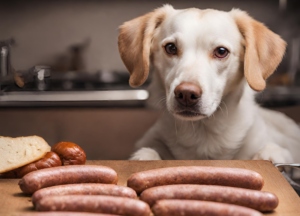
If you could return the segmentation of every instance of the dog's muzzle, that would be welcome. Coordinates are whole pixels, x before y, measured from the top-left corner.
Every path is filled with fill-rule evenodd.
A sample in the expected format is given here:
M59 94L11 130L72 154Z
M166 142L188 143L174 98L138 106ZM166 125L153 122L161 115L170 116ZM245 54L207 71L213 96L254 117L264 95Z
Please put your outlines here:
M201 114L198 109L199 108L199 104L198 103L201 97L202 93L202 89L197 85L192 83L187 82L183 82L177 86L174 91L176 102L177 100L176 113L176 114L181 116L184 117L194 117L201 116Z
M201 96L202 92L201 88L193 83L183 82L176 87L174 91L175 97L179 104L185 107L192 107L197 103Z

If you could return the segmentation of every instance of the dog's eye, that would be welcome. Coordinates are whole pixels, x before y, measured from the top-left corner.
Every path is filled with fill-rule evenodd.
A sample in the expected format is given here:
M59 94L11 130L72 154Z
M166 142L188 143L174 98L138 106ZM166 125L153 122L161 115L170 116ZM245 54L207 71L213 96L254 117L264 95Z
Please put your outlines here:
M217 58L225 58L228 54L229 52L226 48L222 47L219 47L215 49L214 54Z
M165 45L165 49L168 54L172 55L176 55L177 53L177 48L174 43L169 43Z

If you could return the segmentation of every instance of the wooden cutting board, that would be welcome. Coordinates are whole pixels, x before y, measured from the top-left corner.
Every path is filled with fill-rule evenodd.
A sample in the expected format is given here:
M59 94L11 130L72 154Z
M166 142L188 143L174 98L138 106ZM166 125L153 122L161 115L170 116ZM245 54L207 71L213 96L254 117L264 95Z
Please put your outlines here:
M256 171L262 175L265 181L265 184L262 190L271 192L277 195L279 199L279 205L274 212L264 214L271 216L300 216L300 198L276 168L268 161L248 161L232 160L228 161L208 160L207 161L203 160L185 160L183 161L87 161L87 164L104 165L115 169L119 176L119 185L126 186L126 182L130 175L135 172L157 168L177 166L209 166L230 167L243 168ZM22 193L18 186L19 179L0 179L0 215L3 216L17 215L21 213L29 213L34 211L30 196L27 196Z

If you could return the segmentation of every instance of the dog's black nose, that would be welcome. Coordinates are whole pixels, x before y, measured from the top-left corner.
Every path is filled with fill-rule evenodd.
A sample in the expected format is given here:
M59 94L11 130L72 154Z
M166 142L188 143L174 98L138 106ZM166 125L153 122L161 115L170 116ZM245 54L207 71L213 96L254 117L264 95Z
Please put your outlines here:
M196 104L200 97L202 93L202 91L200 87L192 83L184 82L183 82L176 87L174 91L175 97L179 103L185 106L192 106Z

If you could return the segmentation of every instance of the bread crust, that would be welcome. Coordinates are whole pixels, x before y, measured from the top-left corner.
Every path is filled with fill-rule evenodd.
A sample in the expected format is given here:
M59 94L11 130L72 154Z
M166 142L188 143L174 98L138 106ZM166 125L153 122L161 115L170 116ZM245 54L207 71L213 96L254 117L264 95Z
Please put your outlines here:
M16 138L0 136L0 151L1 155L7 155L8 153L12 154L11 157L12 163L7 162L5 165L5 162L0 160L0 165L2 164L3 167L0 166L0 173L3 173L8 171L13 170L39 160L45 156L47 152L48 152L52 149L51 148L47 142L41 137L39 136L34 135L32 136L20 137L16 137ZM26 146L23 146L17 143L23 143L21 142L30 143ZM27 151L32 152L32 151L36 151L33 155L29 155ZM13 154L9 151L13 150L17 153ZM14 146L10 148L9 147L5 148L7 146ZM20 150L17 147L22 146ZM21 159L25 157L27 158L22 161L23 160ZM31 141L35 142L34 146ZM6 158L4 159L10 160L10 158ZM34 148L37 147L36 149ZM8 166L6 167L3 166Z
M58 155L54 152L47 152L45 156L39 160L36 161L19 168L3 173L2 173L1 177L6 178L21 178L30 172L38 170L52 167L61 166L62 164L60 159Z

